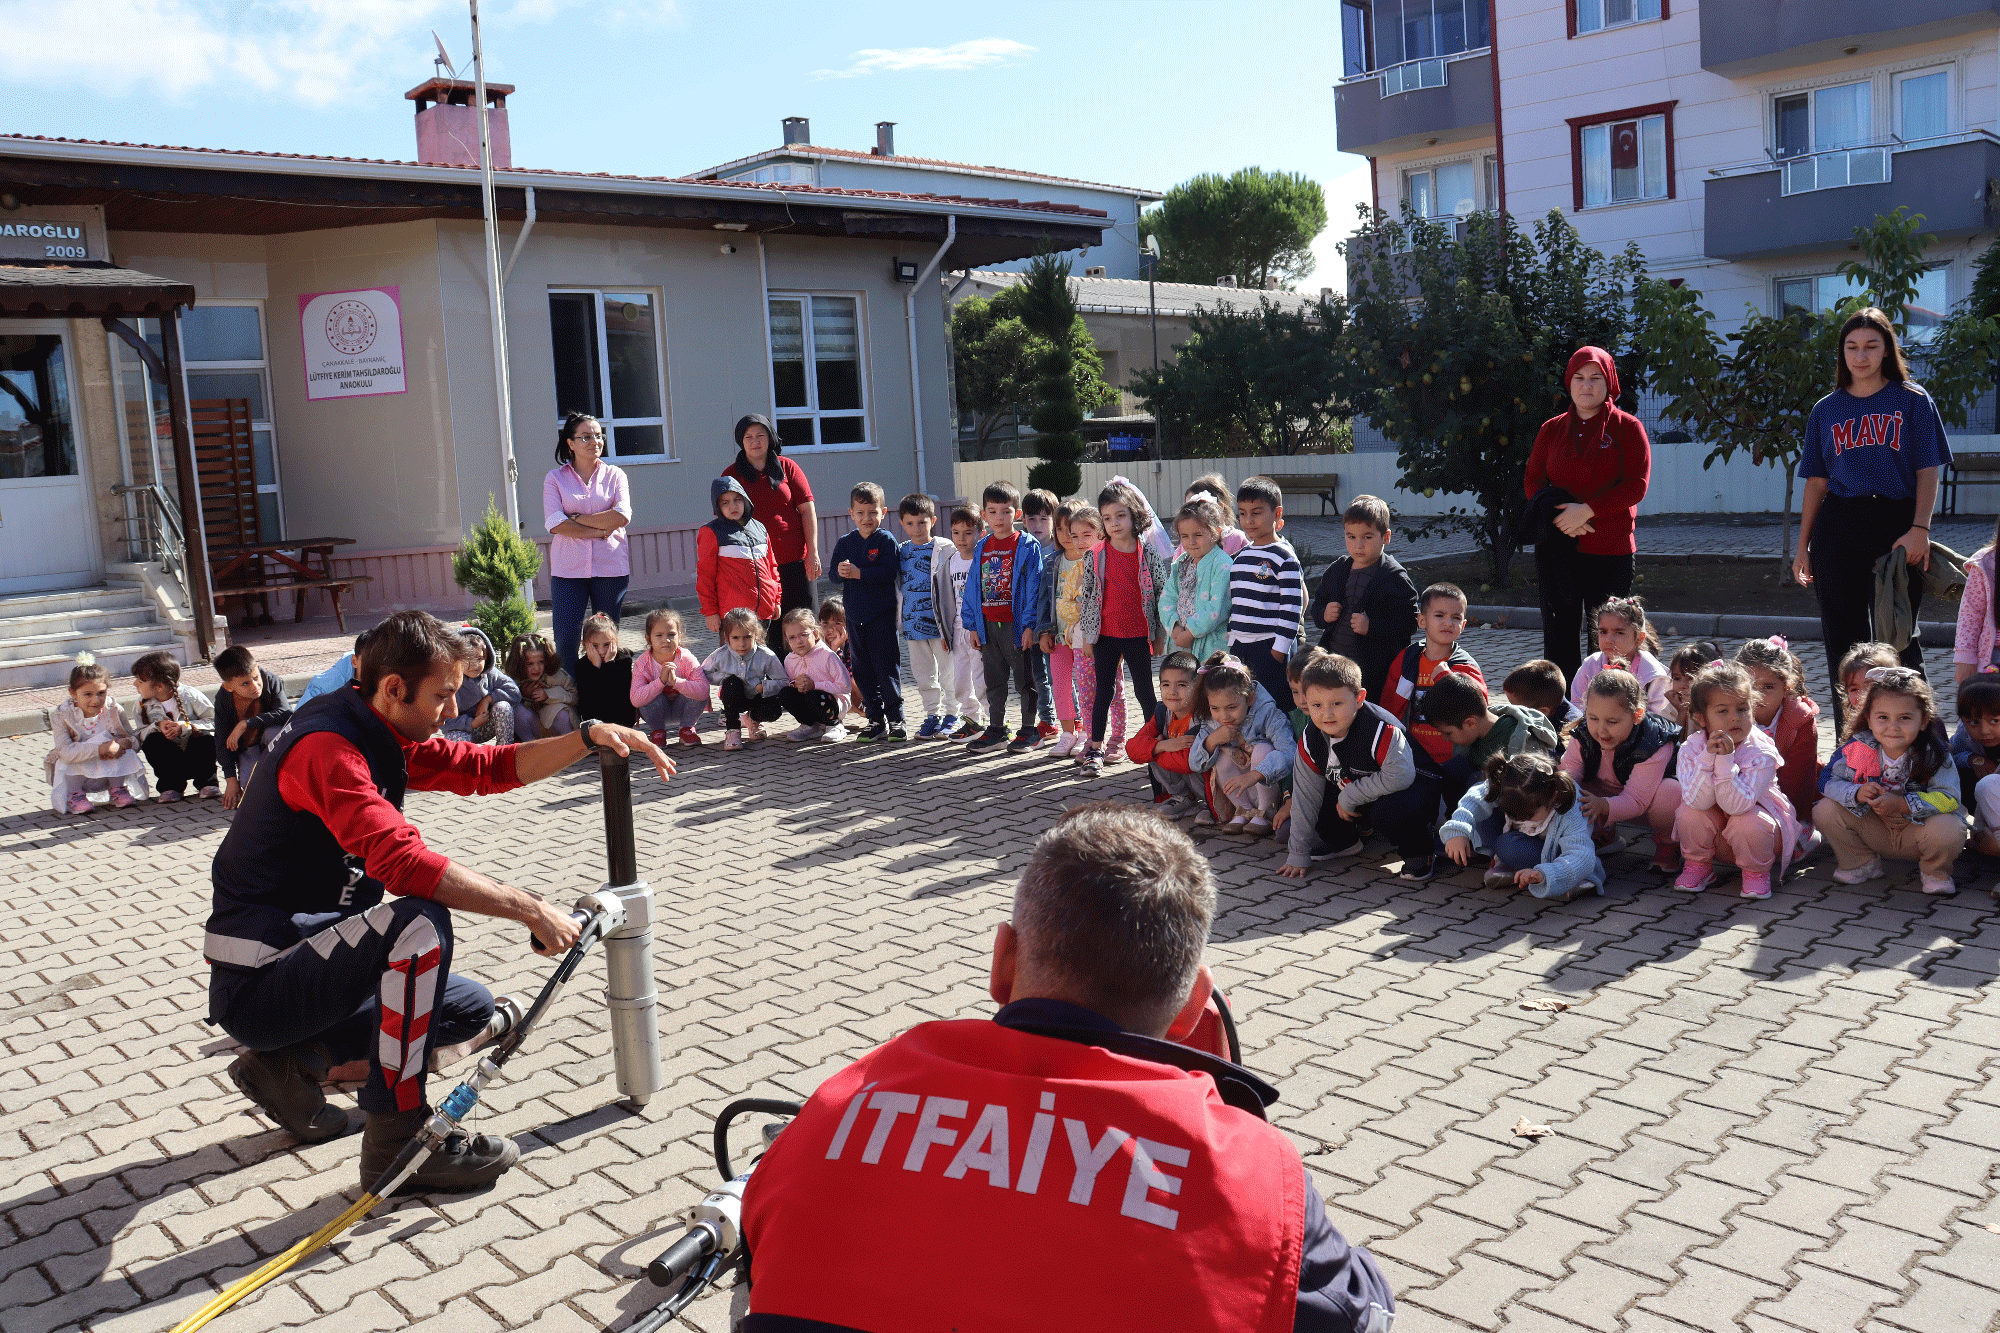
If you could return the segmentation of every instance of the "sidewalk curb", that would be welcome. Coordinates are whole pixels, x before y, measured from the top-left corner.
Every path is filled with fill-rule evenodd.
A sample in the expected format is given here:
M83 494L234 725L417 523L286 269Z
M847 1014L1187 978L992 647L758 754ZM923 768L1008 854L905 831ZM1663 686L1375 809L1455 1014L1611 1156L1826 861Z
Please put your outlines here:
M1794 616L1769 616L1651 611L1649 616L1664 641L1703 638L1745 639L1779 634L1793 642L1822 642L1822 627L1818 618ZM1518 630L1538 630L1543 627L1539 607L1469 606L1468 623ZM1923 622L1919 626L1926 645L1951 644L1956 634L1956 625L1937 622Z

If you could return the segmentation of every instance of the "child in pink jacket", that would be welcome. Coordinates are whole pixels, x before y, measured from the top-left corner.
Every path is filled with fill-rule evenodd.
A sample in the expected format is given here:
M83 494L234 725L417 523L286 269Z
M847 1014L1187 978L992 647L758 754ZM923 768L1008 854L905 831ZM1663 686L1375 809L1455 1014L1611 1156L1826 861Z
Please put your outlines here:
M1672 771L1681 728L1656 712L1649 712L1646 690L1623 661L1615 661L1592 677L1582 698L1585 720L1572 730L1559 766L1578 784L1578 799L1601 850L1616 848L1615 824L1644 820L1654 836L1653 868L1670 873L1680 869L1680 852L1674 828L1682 793Z
M1754 683L1749 669L1737 661L1707 666L1696 675L1690 694L1690 736L1681 746L1677 763L1683 803L1676 825L1686 863L1674 887L1696 893L1717 881L1715 862L1723 859L1741 870L1741 897L1755 899L1770 898L1773 883L1800 853L1805 834L1779 784L1780 758L1778 745L1754 721Z
M809 608L796 608L784 614L780 624L789 651L784 663L784 673L791 682L779 695L780 702L802 724L790 734L794 741L826 740L833 743L846 740L848 733L841 723L846 701L854 689L854 680L836 652L821 640L818 618Z
M650 612L644 625L649 651L633 660L630 699L655 744L664 744L668 731L677 731L679 742L686 747L703 744L694 726L709 704L709 683L693 653L682 645L683 623L680 614L669 607Z

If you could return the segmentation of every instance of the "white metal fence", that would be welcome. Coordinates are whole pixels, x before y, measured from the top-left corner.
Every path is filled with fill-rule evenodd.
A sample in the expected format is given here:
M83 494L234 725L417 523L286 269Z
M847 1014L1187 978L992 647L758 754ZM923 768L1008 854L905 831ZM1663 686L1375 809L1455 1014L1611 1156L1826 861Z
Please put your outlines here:
M1126 475L1157 503L1179 498L1193 477L1219 471L1232 487L1249 475L1264 474L1282 483L1285 475L1338 474L1341 503L1361 494L1377 494L1399 515L1423 516L1476 506L1476 496L1439 493L1431 497L1404 489L1396 456L1393 452L1151 460L1085 464L1079 495L1094 495L1112 476ZM1649 490L1639 509L1639 514L1779 512L1783 507L1784 477L1778 468L1753 466L1744 455L1703 470L1706 444L1655 444ZM975 498L988 483L1004 480L1023 487L1033 457L959 462L955 468L958 497ZM1958 508L1964 513L1989 513L2000 507L2000 483L1967 483ZM2000 435L1954 435L1950 443L1958 452L2000 452ZM1318 515L1319 501L1303 496L1287 504L1293 517ZM1793 510L1797 510L1799 486L1794 486Z

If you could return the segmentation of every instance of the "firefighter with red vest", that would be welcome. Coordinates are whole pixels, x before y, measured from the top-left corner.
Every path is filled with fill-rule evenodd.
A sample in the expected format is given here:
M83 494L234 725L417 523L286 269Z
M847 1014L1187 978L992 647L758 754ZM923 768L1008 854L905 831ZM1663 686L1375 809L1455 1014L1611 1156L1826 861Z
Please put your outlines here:
M477 649L450 627L423 611L404 611L369 631L355 656L356 681L310 701L273 737L212 865L213 899L203 947L211 971L209 1019L250 1049L229 1067L230 1079L266 1114L305 1141L319 1141L347 1132L347 1115L326 1102L321 1084L333 1067L366 1057L369 1075L358 1101L368 1117L360 1156L362 1188L370 1187L430 1115L423 1091L433 1049L497 1036L495 1000L481 983L451 973L453 910L520 921L532 930L538 953L568 950L580 931L563 909L531 893L500 883L432 851L401 811L406 790L445 790L467 795L504 791L558 772L597 746L644 754L668 778L674 765L641 731L590 720L568 735L511 746L477 746L436 736ZM519 1159L516 1144L499 1136L459 1134L431 1156L410 1180L412 1190L460 1190L487 1184Z
M1071 810L1036 845L995 943L989 992L1002 1007L992 1019L925 1022L824 1082L748 1178L741 1217L752 1282L743 1333L915 1333L919 1330L1213 1330L1387 1333L1395 1302L1372 1257L1339 1236L1290 1139L1264 1119L1277 1091L1198 1040L1213 983L1201 961L1216 898L1208 863L1179 828L1139 806L1101 804Z

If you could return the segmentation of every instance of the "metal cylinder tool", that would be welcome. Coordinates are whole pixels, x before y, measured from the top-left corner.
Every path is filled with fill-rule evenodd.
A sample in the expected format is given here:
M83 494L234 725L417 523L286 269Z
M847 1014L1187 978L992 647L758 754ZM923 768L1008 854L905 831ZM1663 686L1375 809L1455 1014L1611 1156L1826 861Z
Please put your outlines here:
M625 922L604 938L607 985L605 1000L610 1017L617 1089L633 1108L642 1108L663 1085L652 951L653 896L650 887L638 877L629 758L603 748L596 752L601 769L608 879L599 894L616 898L624 905Z

